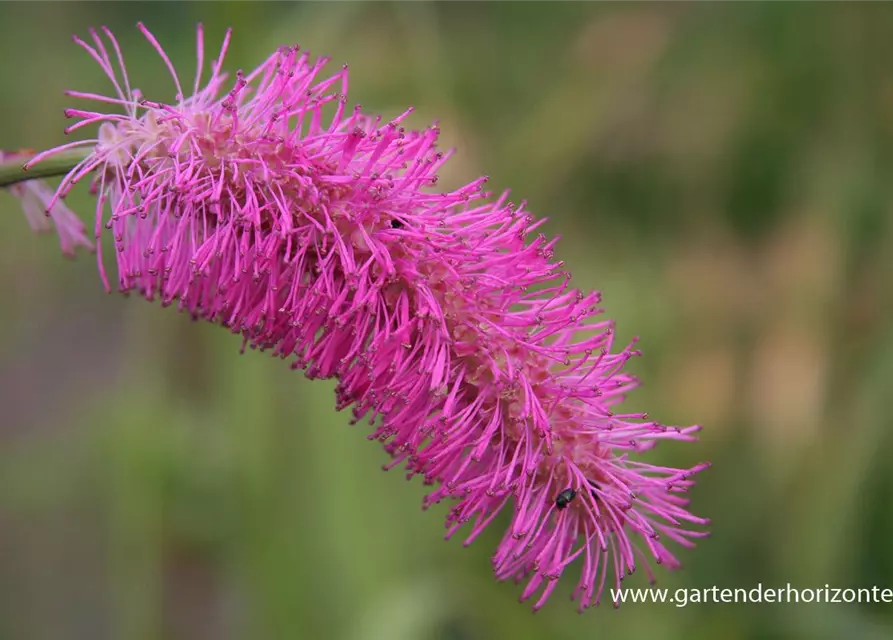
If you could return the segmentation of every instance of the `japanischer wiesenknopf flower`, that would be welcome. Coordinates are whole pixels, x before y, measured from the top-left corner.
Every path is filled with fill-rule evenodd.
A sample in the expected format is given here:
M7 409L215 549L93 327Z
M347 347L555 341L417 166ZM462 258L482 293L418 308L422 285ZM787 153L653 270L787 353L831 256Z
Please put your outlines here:
M637 352L631 344L614 352L614 323L599 319L599 295L571 289L563 263L553 261L554 241L532 233L542 224L502 195L494 199L484 191L485 177L450 192L436 192L437 173L452 153L437 151L438 127L407 131L402 124L411 110L387 122L347 108L348 68L318 80L326 59L314 61L297 47L281 48L250 74L237 73L228 91L222 65L230 37L229 31L204 83L203 30L198 26L196 76L188 96L169 58L154 36L140 23L139 28L170 70L177 92L174 104L149 100L130 84L119 45L108 28L76 41L100 66L115 88L112 96L70 91L68 95L100 104L99 110L68 109L65 115L78 120L66 133L98 123L98 134L30 157L25 169L79 149L55 194L39 180L14 185L32 225L39 226L35 202L55 220L64 251L91 244L61 200L77 183L88 180L96 197L96 239L108 229L114 238L118 289L171 305L242 335L245 345L288 358L310 378L337 378L337 409L353 407L354 422L366 418L393 461L434 487L423 506L450 500L447 539L469 523L468 545L507 507L512 519L492 560L498 579L528 580L521 600L538 594L534 609L544 604L567 566L580 557L582 566L575 594L581 610L600 601L610 574L615 585L641 563L651 579L650 559L673 568L679 564L664 541L690 547L708 521L688 513L685 494L707 462L682 470L640 462L637 455L665 439L692 441L700 427L667 427L641 414L614 413L626 392L638 385L622 368ZM109 281L98 241L98 267L108 289Z

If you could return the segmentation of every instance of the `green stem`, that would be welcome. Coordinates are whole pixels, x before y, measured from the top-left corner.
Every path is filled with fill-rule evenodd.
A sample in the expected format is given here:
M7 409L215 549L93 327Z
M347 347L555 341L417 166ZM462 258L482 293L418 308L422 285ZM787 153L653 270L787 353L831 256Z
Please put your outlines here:
M37 154L17 155L13 158L0 162L0 188L8 187L17 183L37 179L66 175L93 150L89 146L82 149L75 149L61 152L42 161L25 171L23 165Z

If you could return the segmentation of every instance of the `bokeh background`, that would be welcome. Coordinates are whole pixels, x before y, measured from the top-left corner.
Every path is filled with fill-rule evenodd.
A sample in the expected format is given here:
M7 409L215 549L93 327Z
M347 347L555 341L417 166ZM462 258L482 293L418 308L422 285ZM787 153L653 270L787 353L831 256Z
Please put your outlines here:
M692 493L694 511L713 518L713 537L682 555L684 571L658 574L663 587L893 587L893 426L889 409L893 379L893 4L326 3L0 3L0 147L48 147L62 142L64 90L106 91L105 77L69 35L106 23L119 35L134 83L153 99L172 100L174 91L162 64L134 27L144 19L187 77L194 67L194 24L203 21L210 49L218 45L226 26L236 27L228 68L252 67L281 44L296 43L351 66L351 101L389 117L413 104L417 126L439 119L446 144L460 148L444 179L452 185L488 172L492 189L513 188L547 223L579 285L599 289L623 339L640 334L645 357L633 361L645 384L628 402L667 424L704 424L699 444L666 444L648 458L686 466L708 458L715 463ZM469 549L442 540L444 509L421 512L422 484L380 470L385 454L334 408L332 384L313 382L262 354L239 355L239 338L147 303L104 294L90 257L64 261L54 239L32 236L10 195L0 197L0 639L229 639L462 640L621 637L694 638L889 638L893 632L893 605L744 604L603 606L580 617L567 599L572 576L536 617L516 601L521 588L493 581L488 560L502 533L498 522ZM82 191L69 202L89 217L88 195ZM645 587L642 571L629 583Z

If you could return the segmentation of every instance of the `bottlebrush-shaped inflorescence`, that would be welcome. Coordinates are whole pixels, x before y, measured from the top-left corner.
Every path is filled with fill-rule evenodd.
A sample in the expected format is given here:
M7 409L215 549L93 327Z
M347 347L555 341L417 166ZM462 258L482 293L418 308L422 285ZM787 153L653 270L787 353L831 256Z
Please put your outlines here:
M118 43L107 28L76 42L99 64L115 88L112 96L70 91L68 95L100 104L100 110L70 109L65 113L78 121L67 132L98 123L98 135L38 154L28 165L73 148L87 148L89 155L65 176L54 197L42 198L51 213L76 183L89 180L96 197L96 236L109 229L114 239L118 289L172 306L241 334L245 345L291 359L310 378L337 378L337 409L352 407L354 422L366 418L393 461L434 487L424 506L447 500L453 505L447 517L448 538L468 524L466 545L506 509L512 518L492 560L498 579L527 580L521 600L537 595L534 608L542 607L570 562L582 559L575 595L582 609L600 602L607 584L616 585L641 562L652 579L649 561L679 566L666 541L690 547L708 521L688 513L684 495L706 463L685 470L652 465L632 458L664 439L691 441L699 427L667 427L641 414L614 413L626 393L638 383L622 369L637 352L632 345L615 350L613 323L600 318L599 295L569 288L570 274L553 257L554 241L534 232L541 224L519 206L484 192L485 177L447 193L436 190L437 173L452 153L437 150L438 127L408 131L402 124L411 109L389 122L347 107L348 68L320 80L326 59L314 61L297 47L281 48L251 73L237 72L232 83L221 70L230 36L229 32L203 83L203 31L198 27L196 76L188 96L168 56L146 28L138 26L170 70L177 92L175 104L147 100L130 83ZM108 288L109 282L99 250L99 268Z

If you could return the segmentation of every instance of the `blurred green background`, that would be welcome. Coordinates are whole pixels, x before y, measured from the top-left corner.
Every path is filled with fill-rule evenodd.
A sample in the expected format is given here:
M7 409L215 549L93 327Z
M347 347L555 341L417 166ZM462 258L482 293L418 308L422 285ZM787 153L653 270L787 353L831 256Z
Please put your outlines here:
M645 357L633 362L645 385L627 404L668 424L705 424L700 444L665 444L647 459L687 466L708 458L715 463L692 493L694 511L713 518L713 537L681 555L684 571L659 574L659 587L893 587L893 426L888 407L893 379L893 69L893 6L881 4L323 3L0 3L0 147L48 147L62 142L64 88L108 92L107 80L69 36L106 23L121 40L133 82L154 100L174 99L166 69L134 27L144 19L187 78L194 70L194 24L205 23L209 49L218 46L227 25L236 28L228 69L251 68L281 44L297 44L351 66L351 102L389 117L414 104L417 127L439 119L446 144L460 149L442 179L452 185L488 172L493 190L508 189L550 220L545 231L565 236L558 249L583 287L600 289L622 339L640 335ZM333 408L333 385L311 382L261 353L239 356L238 338L154 305L104 294L90 257L65 262L54 239L33 237L11 196L0 195L0 639L230 639L461 640L622 637L699 638L891 638L893 605L744 604L603 606L580 617L568 600L573 574L536 617L516 601L521 588L493 581L489 562L505 517L468 549L442 541L444 509L420 512L422 485L379 470L385 454ZM90 218L89 198L82 192L69 203ZM646 585L641 571L629 583Z

